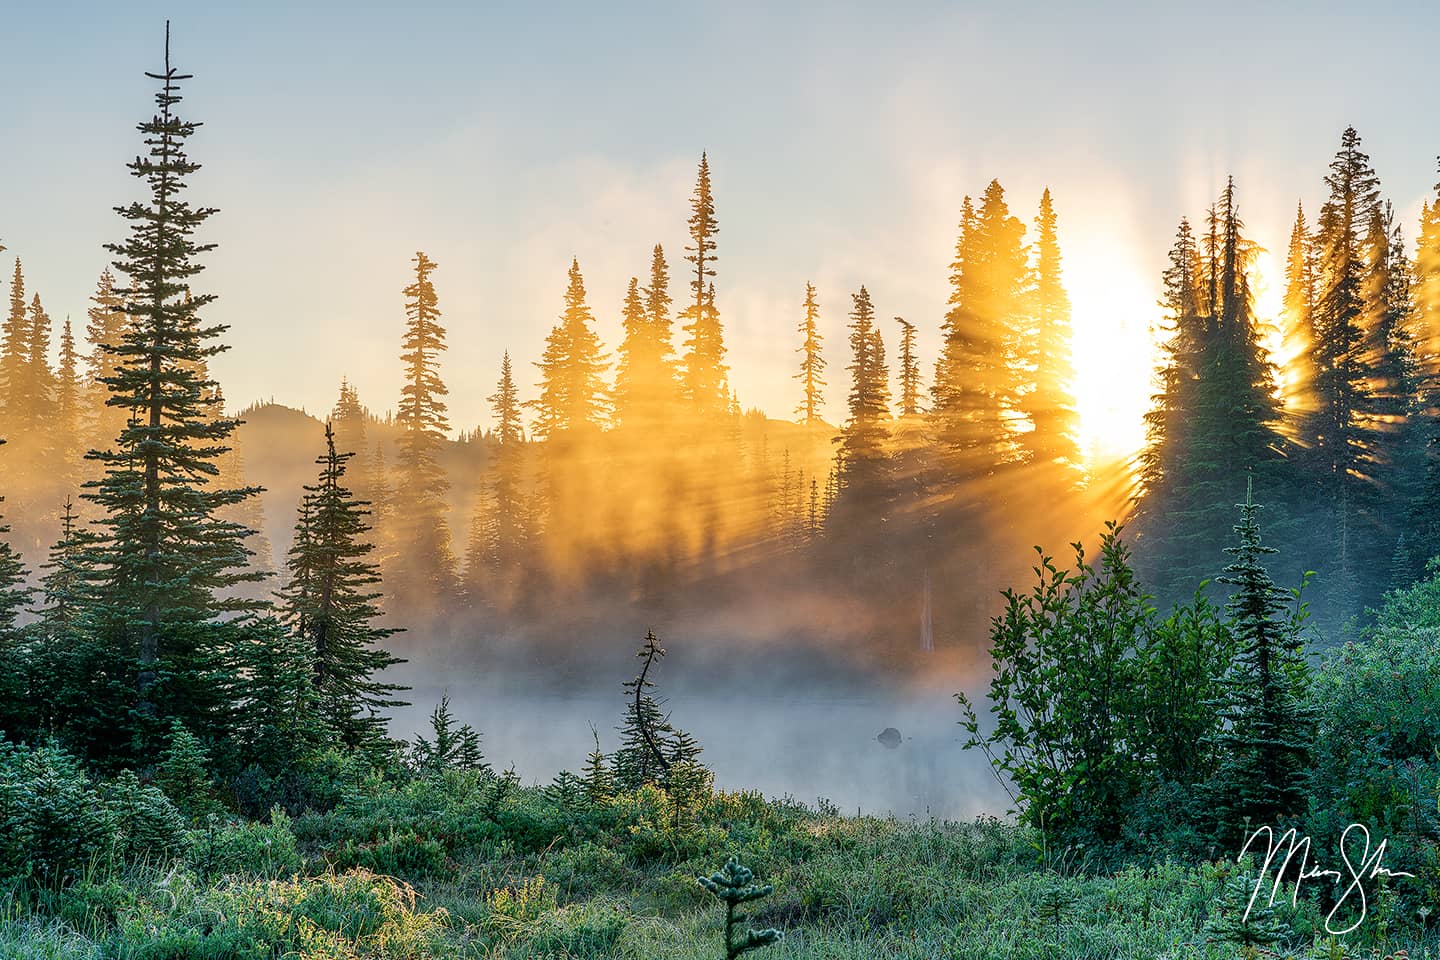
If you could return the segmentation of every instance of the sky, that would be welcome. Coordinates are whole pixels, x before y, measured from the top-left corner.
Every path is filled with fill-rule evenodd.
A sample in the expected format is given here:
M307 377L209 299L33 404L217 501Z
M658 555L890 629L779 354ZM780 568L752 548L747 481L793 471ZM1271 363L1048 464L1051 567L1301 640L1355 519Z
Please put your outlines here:
M845 389L844 327L851 294L865 283L881 317L903 316L919 325L927 370L937 350L960 204L998 177L1016 214L1028 223L1044 187L1053 190L1077 330L1078 390L1091 442L1122 448L1139 438L1160 269L1180 216L1198 217L1233 172L1243 217L1256 241L1282 256L1297 200L1318 209L1326 166L1346 125L1354 124L1409 234L1436 177L1440 127L1429 114L1440 7L1430 4L1213 3L1208 5L1069 3L279 3L56 3L7 8L0 68L0 236L53 316L82 322L87 298L124 226L112 208L139 195L123 164L140 149L134 124L149 115L168 16L175 65L189 74L183 115L204 122L190 152L205 168L193 178L191 200L219 208L204 236L218 244L197 287L220 295L208 318L231 325L230 350L213 367L234 408L265 398L324 413L347 376L373 411L392 409L401 390L398 349L411 256L422 249L440 265L434 277L451 344L443 366L455 429L484 428L502 351L512 352L525 396L534 396L534 362L560 310L570 257L578 257L606 346L619 343L619 309L629 276L646 274L651 246L662 242L672 260L673 294L682 299L684 226L699 153L709 151L720 230L717 296L740 403L786 418L798 403L796 332L806 280L818 287L830 362L827 412L838 422Z

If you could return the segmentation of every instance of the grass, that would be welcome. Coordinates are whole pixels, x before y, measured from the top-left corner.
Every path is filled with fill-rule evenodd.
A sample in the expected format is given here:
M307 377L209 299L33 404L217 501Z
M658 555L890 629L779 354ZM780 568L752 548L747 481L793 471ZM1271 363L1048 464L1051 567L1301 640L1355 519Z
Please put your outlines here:
M1163 863L1096 875L1040 868L1030 832L1000 821L950 822L845 817L743 793L719 793L676 825L676 813L663 792L650 788L599 806L562 807L533 789L514 790L499 805L473 775L450 774L401 784L372 782L329 812L194 828L183 860L168 863L96 865L62 890L16 884L0 914L0 957L153 959L268 958L417 960L444 957L570 960L714 960L721 955L723 911L694 878L712 872L733 852L775 891L752 905L751 926L782 928L786 939L750 955L775 960L991 958L1232 958L1241 953L1206 933L1235 865ZM1440 956L1440 938L1382 894L1358 937L1329 944L1315 905L1278 909L1286 934L1278 955L1302 957Z

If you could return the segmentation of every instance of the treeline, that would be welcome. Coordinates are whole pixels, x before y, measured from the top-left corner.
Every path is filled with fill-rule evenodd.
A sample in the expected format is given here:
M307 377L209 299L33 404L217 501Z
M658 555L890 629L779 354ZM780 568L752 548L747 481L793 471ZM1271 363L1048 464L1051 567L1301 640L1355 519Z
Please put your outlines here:
M708 159L702 156L691 201L682 295L672 296L671 263L662 245L654 246L643 278L632 277L620 312L624 334L613 355L601 344L578 260L569 264L558 316L535 368L535 396L521 400L523 370L506 354L489 400L494 426L484 434L461 431L460 442L483 449L481 495L463 504L457 530L442 453L452 430L445 379L446 333L434 259L415 254L399 354L405 382L395 412L381 421L344 380L330 417L339 453L350 455L347 484L369 507L382 604L401 623L428 623L467 610L487 624L548 615L556 589L575 599L624 596L652 609L728 576L791 576L873 600L906 624L866 627L898 649L929 648L937 636L954 643L1010 573L1003 545L1080 535L1089 511L1071 380L1069 303L1062 283L1057 214L1046 190L1029 235L996 181L963 207L940 355L931 368L916 350L916 323L885 319L866 286L848 296L846 419L836 428L821 418L834 370L821 331L822 297L810 282L798 294L794 336L798 423L743 411L731 382L717 290L720 232ZM58 369L50 363L49 321L36 301L26 308L18 259L0 385L0 428L15 440L5 475L18 515L16 543L31 554L53 539L69 496L84 527L103 519L97 499L78 490L102 479L109 450L141 410L116 397L114 379L139 347L116 349L139 323L111 271L102 275L80 359L67 332ZM235 496L214 504L216 517L255 533L240 536L259 570L271 566L258 498ZM243 461L229 430L214 434L215 489L248 489ZM185 359L208 419L226 422L220 387L209 378L207 346ZM261 601L267 590L242 577L225 589ZM209 299L192 296L188 307L197 330L217 333L197 318ZM931 582L961 585L932 597Z
M1182 219L1163 277L1168 336L1142 464L1137 544L1145 569L1161 593L1176 599L1213 574L1226 527L1224 518L1250 478L1273 512L1272 536L1290 558L1314 568L1316 609L1330 620L1346 619L1377 603L1385 587L1412 584L1440 549L1436 440L1437 333L1440 329L1440 189L1424 204L1414 254L1353 128L1346 130L1323 183L1328 193L1313 224L1299 208L1287 251L1283 314L1278 318L1256 317L1253 298L1257 244L1246 234L1232 180L1197 229Z

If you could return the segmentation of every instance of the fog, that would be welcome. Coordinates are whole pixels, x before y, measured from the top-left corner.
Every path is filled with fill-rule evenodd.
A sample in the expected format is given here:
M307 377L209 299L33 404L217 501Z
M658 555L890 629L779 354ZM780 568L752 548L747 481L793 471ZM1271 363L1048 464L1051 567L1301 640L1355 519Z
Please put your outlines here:
M666 705L674 723L696 736L706 749L701 759L715 772L717 789L755 789L772 798L788 796L813 805L819 797L835 803L843 812L967 818L984 813L1004 815L1008 801L981 753L963 750L958 705L943 693L890 691L867 695L821 686L758 694L741 682L725 681L704 691L672 692ZM512 766L525 783L547 783L561 768L578 772L592 745L591 725L599 732L602 749L609 753L618 743L616 727L626 703L620 688L526 692L510 677L455 676L447 681L417 684L409 695L413 705L398 710L390 727L394 736L408 738L428 729L428 713L443 694L448 694L455 717L481 731L486 758L497 770ZM904 740L892 750L876 739L887 726L898 728Z

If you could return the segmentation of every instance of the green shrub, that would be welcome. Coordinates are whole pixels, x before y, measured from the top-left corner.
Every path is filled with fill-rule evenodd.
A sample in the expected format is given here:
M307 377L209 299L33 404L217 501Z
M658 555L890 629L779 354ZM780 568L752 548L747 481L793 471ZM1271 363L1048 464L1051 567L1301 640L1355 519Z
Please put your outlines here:
M46 744L29 748L0 740L0 877L32 879L45 885L60 886L76 877L85 866L110 854L115 835L115 821L110 809L90 785L77 760L58 747Z
M188 842L184 818L166 796L157 788L140 784L133 772L126 770L103 789L104 799L112 814L115 827L115 853L123 862L168 860L183 854Z
M274 878L295 874L301 870L303 863L289 817L279 807L271 810L269 822L232 821L222 822L212 816L205 826L190 832L189 843L190 850L189 861L202 877L226 876Z
M331 862L336 869L362 867L384 875L405 878L431 878L454 872L442 844L435 840L422 837L408 829L397 830L392 827L390 832L376 841L358 844L348 840L342 849L333 855Z

